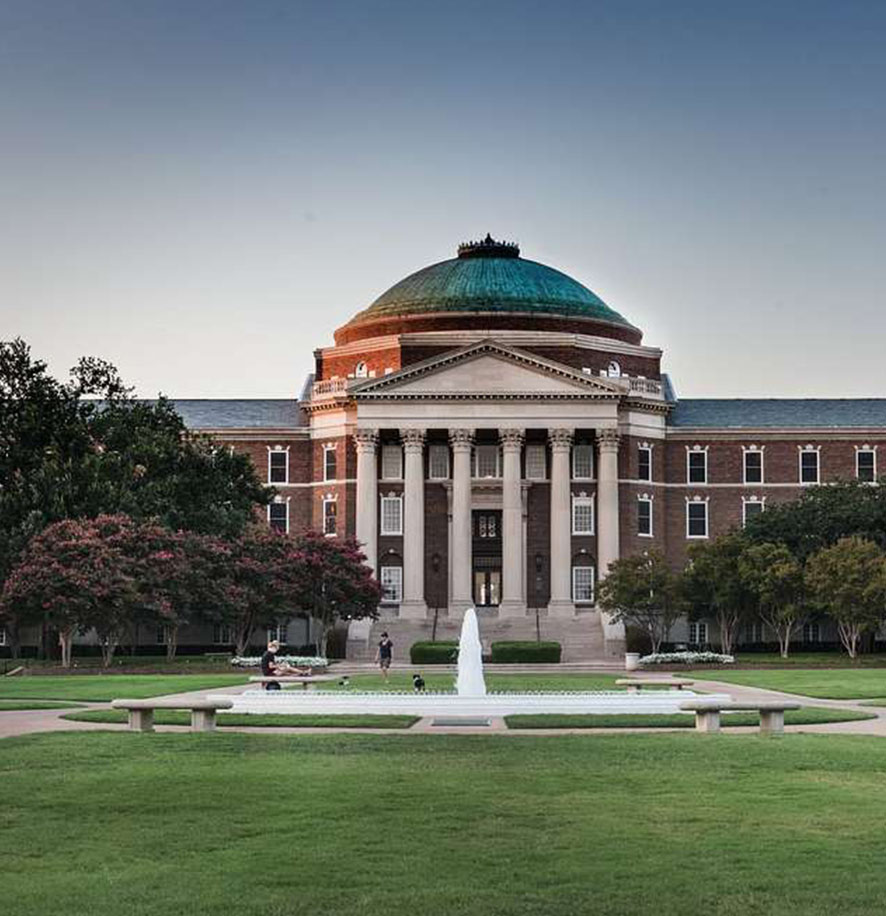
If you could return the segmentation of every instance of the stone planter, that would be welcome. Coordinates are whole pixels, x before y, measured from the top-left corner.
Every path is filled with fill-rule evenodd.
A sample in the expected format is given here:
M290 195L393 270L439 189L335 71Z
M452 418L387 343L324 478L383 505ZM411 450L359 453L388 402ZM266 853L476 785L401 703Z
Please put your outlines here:
M640 666L640 653L625 653L625 671L636 671Z

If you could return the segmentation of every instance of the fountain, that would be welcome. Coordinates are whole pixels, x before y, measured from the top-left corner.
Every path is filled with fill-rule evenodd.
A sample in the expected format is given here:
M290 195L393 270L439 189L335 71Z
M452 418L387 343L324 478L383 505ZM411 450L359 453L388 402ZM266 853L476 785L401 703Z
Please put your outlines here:
M455 692L364 692L349 690L267 691L256 688L234 696L227 694L224 698L234 700L233 708L219 713L277 713L318 715L401 714L421 716L473 717L487 718L518 714L603 714L680 713L680 703L698 695L688 690L649 690L631 694L620 691L581 691L487 692L484 675L478 621L475 610L471 608L465 612L460 638ZM705 699L729 701L726 694L706 694Z

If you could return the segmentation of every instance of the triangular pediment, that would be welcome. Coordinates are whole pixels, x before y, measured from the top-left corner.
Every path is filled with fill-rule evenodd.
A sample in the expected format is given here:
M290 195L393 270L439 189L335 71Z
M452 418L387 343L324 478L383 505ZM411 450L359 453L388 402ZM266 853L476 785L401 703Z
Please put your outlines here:
M585 398L611 400L620 398L626 392L618 383L579 372L568 366L540 358L521 350L501 346L492 341L485 341L410 366L382 378L368 381L352 390L355 399L445 399L458 398L499 399L537 397L542 398Z

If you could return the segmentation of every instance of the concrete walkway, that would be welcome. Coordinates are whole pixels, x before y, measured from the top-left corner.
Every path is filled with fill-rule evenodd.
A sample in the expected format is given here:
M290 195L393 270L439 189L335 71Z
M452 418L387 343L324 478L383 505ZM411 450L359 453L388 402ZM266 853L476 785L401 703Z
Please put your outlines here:
M492 717L489 726L434 726L432 717L421 718L411 729L335 728L280 728L237 726L225 727L223 731L263 734L375 734L379 735L450 734L474 734L520 736L597 735L672 732L687 732L683 728L508 729L502 717ZM857 711L876 716L871 719L823 724L785 725L785 731L791 733L870 735L886 736L886 707L868 706L857 700L829 700L704 679L694 678L696 689L706 692L727 692L737 701L780 700L795 700L803 705ZM69 709L25 710L0 712L0 738L43 732L98 730L126 731L128 727L124 724L78 722L61 718L77 706L96 709L108 709L110 704L77 702ZM204 697L208 694L238 694L248 689L254 689L254 685L235 686L170 695L166 699L190 700ZM725 734L757 733L757 726L725 728ZM188 726L161 726L156 727L156 732L189 732ZM651 677L647 679L668 682L669 676Z

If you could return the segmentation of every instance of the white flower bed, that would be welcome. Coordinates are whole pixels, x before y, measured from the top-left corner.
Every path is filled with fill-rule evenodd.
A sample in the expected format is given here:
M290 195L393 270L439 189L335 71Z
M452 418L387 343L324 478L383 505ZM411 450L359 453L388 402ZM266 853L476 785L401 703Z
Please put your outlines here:
M323 668L328 667L328 659L321 657L293 656L288 655L277 655L275 660L279 663L284 663L296 667ZM236 656L231 659L231 664L236 667L248 668L253 667L259 667L261 662L261 656Z
M734 656L706 651L693 652L689 651L682 652L658 653L648 655L640 658L639 663L643 665L663 665L667 664L680 665L709 664L727 664L734 663Z

